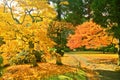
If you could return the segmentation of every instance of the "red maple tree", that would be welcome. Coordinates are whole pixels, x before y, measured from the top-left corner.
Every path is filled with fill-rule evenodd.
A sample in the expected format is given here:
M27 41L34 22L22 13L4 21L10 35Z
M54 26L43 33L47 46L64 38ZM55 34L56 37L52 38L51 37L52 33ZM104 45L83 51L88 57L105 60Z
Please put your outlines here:
M82 24L77 26L75 32L75 34L69 36L68 39L67 46L71 49L78 48L84 46L88 49L91 48L98 48L109 45L112 41L112 37L110 36L108 36L108 35L104 28L103 28L99 25L98 25L91 20L92 21L85 22Z

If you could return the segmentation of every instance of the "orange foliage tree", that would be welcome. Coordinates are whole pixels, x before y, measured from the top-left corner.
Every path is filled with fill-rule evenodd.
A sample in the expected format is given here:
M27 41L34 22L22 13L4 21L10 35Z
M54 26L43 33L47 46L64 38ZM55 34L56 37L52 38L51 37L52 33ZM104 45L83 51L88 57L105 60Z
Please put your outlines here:
M110 36L109 37L105 29L103 28L99 25L98 25L91 20L92 21L86 22L85 22L82 24L77 26L75 32L75 34L69 36L68 39L67 46L71 48L70 49L78 48L84 46L88 49L92 48L96 49L94 48L98 48L106 46L110 44L114 41L114 42L116 41L112 39L114 38Z

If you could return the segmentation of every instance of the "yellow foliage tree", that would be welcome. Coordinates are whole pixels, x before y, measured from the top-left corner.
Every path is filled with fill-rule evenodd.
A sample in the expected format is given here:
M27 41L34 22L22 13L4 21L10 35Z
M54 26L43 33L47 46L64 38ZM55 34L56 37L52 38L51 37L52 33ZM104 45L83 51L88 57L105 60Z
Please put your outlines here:
M4 0L3 4L4 5L0 6L0 26L0 38L3 38L3 41L5 41L5 44L2 44L0 47L0 52L2 52L2 56L3 56L5 61L7 62L13 57L17 55L22 51L29 51L31 54L33 51L34 50L39 51L43 51L45 56L49 55L49 49L55 45L55 44L48 36L47 29L50 22L55 16L56 14L54 10L49 6L45 0L34 0L35 3L32 2L34 1L28 0L13 0L7 1L9 0ZM18 7L20 11L17 11L17 13L16 13L16 9L18 9ZM38 4L40 4L42 5L40 8ZM43 19L39 21L38 18L39 18ZM30 9L32 11L29 13ZM15 5L18 5L16 8ZM12 4L15 3L14 5ZM17 21L17 25L16 23ZM18 16L17 14L18 13ZM33 21L34 20L36 21Z

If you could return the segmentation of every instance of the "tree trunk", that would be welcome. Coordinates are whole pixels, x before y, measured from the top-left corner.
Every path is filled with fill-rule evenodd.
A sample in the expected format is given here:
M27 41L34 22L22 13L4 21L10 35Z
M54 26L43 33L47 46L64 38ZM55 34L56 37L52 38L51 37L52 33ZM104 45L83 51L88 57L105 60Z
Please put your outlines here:
M61 56L60 54L56 53L56 64L58 65L62 65Z
M118 46L118 64L120 67L120 39L118 39L119 43L118 44L119 48Z
M119 50L118 59L118 66L120 66L120 52Z
M57 4L57 15L58 13L57 18L60 22L61 20L61 8L60 1L58 1Z

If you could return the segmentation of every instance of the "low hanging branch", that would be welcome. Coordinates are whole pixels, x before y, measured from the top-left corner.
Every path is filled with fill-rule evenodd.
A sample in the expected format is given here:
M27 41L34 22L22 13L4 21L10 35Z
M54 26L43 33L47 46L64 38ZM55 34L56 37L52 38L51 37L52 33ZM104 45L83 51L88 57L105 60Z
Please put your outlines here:
M12 0L9 4L6 2L4 3L8 8L10 11L12 17L15 22L19 24L23 24L24 21L27 13L26 14L26 10L24 16L23 15L23 20L21 22L15 17L14 16L13 9L12 8L12 4L14 0Z

